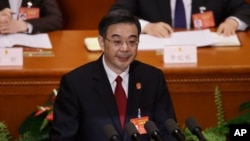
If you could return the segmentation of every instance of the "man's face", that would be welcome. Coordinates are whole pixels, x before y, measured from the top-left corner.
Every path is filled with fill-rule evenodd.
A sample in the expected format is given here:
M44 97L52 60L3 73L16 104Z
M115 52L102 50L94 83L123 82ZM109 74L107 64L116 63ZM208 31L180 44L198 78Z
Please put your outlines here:
M139 41L138 32L136 27L134 24L126 23L120 23L118 24L114 24L108 27L107 32L107 34L106 38L99 36L99 41L101 48L104 53L104 59L108 67L116 73L119 74L125 70L135 58L137 54L138 42Z

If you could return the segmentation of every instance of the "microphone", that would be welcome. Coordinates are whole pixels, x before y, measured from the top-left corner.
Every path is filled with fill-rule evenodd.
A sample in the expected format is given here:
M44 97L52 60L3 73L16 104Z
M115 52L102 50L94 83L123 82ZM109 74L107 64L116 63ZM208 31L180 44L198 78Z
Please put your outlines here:
M112 125L109 124L104 126L104 130L109 140L110 141L120 141L119 136L117 132Z
M188 128L191 132L197 136L200 141L207 141L203 135L201 131L201 128L195 120L194 118L190 117L186 119L186 122L185 122Z
M175 136L178 141L185 141L185 137L181 132L175 121L172 119L168 119L165 123L166 126L169 132L174 136Z
M139 136L139 134L136 127L135 126L132 122L129 122L125 124L125 130L128 134L130 137L132 141L140 141Z
M155 140L156 141L162 141L162 140L159 134L159 130L156 125L155 125L153 121L147 121L144 125L144 127L146 130L149 136Z

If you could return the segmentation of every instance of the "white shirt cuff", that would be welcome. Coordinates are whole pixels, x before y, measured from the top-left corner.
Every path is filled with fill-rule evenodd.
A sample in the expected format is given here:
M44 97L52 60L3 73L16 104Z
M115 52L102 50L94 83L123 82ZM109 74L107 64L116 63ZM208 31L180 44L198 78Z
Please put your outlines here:
M26 32L26 33L31 34L33 30L33 25L32 25L29 23L27 23L27 28L28 28Z
M143 31L145 27L148 23L149 23L151 22L141 19L139 19L139 21L141 26L142 34L143 32Z
M237 30L242 31L246 30L249 25L244 22L238 18L233 16L227 18L227 19L231 18L236 20L238 23L238 25Z

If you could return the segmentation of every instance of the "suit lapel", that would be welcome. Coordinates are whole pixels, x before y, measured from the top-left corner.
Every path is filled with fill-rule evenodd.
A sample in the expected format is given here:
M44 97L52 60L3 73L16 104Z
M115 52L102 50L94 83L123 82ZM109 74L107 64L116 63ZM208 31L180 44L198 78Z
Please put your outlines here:
M141 96L141 89L143 88L141 80L141 72L137 72L136 69L136 62L132 63L130 68L129 75L129 86L128 97L127 112L127 117L126 122L129 122L131 118L137 118L138 114L138 110L140 107L140 100L142 99Z
M115 126L116 130L120 132L121 135L122 133L121 127L120 123L119 114L117 109L115 105L116 105L116 103L112 89L107 76L104 69L101 58L98 60L99 66L96 71L97 72L95 76L94 75L95 83L95 87L96 93L100 98L103 102L103 104L105 108L109 113L111 120L112 118L113 123Z
M204 5L204 0L192 0L192 13L200 13L200 12L199 8Z
M28 5L27 4L28 2L32 2L33 4L33 0L23 0L21 5L23 6L21 7L27 7Z
M33 4L34 5L31 5L36 7L40 5L41 1L42 0L23 0L22 3L22 7L27 7L28 6L27 3L30 2Z
M161 17L165 20L163 21L171 25L172 24L171 11L170 0L157 0L158 2L159 9L161 14L162 14Z
M191 27L193 27L193 25L192 14L199 13L200 13L200 9L199 9L202 5L203 7L204 0L192 0L192 4L191 17L190 22L191 20Z
M128 95L127 107L126 116L126 123L131 121L130 120L130 119L135 118L137 118L138 114L138 108L140 108L139 105L140 105L141 93L140 85L142 84L140 80L141 76L141 73L136 71L136 64L134 61L130 66L129 74ZM124 141L129 140L130 137L126 134L124 134L123 139Z
M10 7L9 2L8 0L3 0L5 1L1 1L0 6L0 10L1 10L8 7L9 8Z

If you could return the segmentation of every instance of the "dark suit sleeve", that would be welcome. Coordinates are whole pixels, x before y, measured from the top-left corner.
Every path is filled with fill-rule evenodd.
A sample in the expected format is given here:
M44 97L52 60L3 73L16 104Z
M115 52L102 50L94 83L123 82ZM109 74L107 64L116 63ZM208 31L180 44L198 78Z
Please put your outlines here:
M40 18L36 19L31 19L26 21L29 23L33 26L33 29L32 34L41 33L45 33L51 31L57 30L62 28L63 26L63 22L62 15L60 9L56 0L43 0L38 3L34 3L34 7L39 7L40 9Z
M240 0L243 2L239 3L238 1L241 1L239 0L233 0L231 1L235 1L231 3L231 6L234 6L236 7L236 9L234 13L232 13L232 16L234 16L238 18L247 24L250 25L250 4L245 1L245 0ZM238 4L238 6L236 6L234 5Z
M163 140L164 141L175 141L175 139L167 130L165 126L165 121L168 119L172 119L176 120L176 117L173 105L170 94L167 87L166 80L163 73L160 73L160 81L158 89L159 90L157 96L155 112L155 116L154 119L153 119L160 131L161 136Z
M78 116L79 110L77 97L73 91L73 89L70 84L71 82L65 77L63 77L61 81L61 82L58 94L54 104L54 119L52 124L52 128L50 132L50 141L72 141L76 140L76 138L79 126L79 114Z

